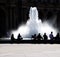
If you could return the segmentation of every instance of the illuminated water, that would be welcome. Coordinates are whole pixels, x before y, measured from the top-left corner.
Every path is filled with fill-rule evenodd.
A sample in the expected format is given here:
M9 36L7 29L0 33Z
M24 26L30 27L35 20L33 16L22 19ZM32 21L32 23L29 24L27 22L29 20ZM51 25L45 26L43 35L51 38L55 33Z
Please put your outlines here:
M18 28L19 29L12 31L11 35L13 33L15 38L17 38L17 35L20 33L23 38L30 38L32 34L33 35L36 34L41 33L42 36L46 31L47 35L49 35L52 30L54 33L53 32L54 36L55 36L57 32L58 31L54 28L52 27L54 26L50 25L47 21L45 21L42 23L41 19L39 19L38 15L38 11L36 7L31 7L29 13L29 18L27 22L25 23L27 24L24 24L18 27Z

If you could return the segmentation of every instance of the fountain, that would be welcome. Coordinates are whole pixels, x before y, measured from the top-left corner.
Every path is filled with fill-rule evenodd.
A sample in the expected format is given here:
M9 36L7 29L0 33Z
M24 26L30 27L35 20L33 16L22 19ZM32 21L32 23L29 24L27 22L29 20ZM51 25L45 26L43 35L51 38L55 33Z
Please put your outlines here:
M51 31L53 31L55 36L57 32L57 31L54 27L53 29L53 25L51 25L46 21L45 20L42 24L41 18L40 20L38 16L38 11L36 7L30 7L29 15L29 19L27 20L26 24L24 24L18 27L18 29L14 31L12 31L12 34L14 34L14 37L17 38L17 35L20 33L23 38L31 38L31 34L32 35L36 34L41 33L42 36L46 31L47 35L49 35Z

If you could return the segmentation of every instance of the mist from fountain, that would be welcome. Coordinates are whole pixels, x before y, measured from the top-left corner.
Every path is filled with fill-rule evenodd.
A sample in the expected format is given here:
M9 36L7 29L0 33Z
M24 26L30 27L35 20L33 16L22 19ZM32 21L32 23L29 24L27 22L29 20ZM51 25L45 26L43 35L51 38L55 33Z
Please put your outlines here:
M46 21L45 20L42 24L41 18L40 20L38 16L38 11L36 7L30 7L29 15L29 19L27 20L26 24L24 24L20 26L19 26L17 30L14 30L10 33L15 35L14 36L16 39L19 33L20 33L23 38L31 38L31 34L32 35L36 34L41 33L42 36L44 33L47 33L48 36L52 30L54 35L55 36L57 32L57 29L53 28L53 25Z

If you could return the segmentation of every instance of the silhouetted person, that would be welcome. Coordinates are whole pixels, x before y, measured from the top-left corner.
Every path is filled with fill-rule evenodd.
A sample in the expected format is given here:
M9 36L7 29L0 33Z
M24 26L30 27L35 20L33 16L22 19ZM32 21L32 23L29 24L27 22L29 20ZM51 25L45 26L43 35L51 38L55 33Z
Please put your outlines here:
M18 40L22 40L22 38L20 34L18 34L17 40L20 41Z
M55 40L60 40L60 36L58 32L55 38Z
M54 36L53 37L53 32L51 32L50 36L49 34L50 40L53 40Z
M48 37L45 32L43 36L44 38L44 40L48 40Z
M34 38L34 35L32 35L32 38Z
M31 40L34 40L34 35L32 35L31 38Z
M14 34L11 35L11 40L14 41Z
M36 40L36 35L35 33L33 37L34 39L32 40Z
M42 40L43 39L40 33L39 33L37 37L37 40Z

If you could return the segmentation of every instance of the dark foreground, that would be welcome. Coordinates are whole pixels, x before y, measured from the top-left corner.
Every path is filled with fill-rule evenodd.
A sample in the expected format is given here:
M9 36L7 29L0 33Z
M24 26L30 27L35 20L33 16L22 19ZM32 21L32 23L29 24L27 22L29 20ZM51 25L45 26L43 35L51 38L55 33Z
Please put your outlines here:
M15 44L13 43L21 44L19 43L27 44L25 43L30 44L60 44L60 40L19 40L21 41L13 40L15 41L7 40L0 40L0 44Z

